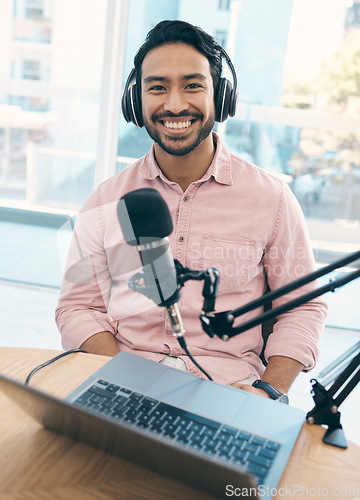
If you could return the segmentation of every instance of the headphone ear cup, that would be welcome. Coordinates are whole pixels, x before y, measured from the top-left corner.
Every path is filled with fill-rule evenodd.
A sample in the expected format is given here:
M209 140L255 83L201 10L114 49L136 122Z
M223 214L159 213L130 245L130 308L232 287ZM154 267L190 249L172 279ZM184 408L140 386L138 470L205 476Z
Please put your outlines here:
M230 101L229 106L229 116L232 117L235 115L236 111L237 102L238 94L237 90L233 88L231 91Z
M128 95L130 91L129 89L125 89L122 98L121 105L122 111L124 118L128 123L132 121L130 117L129 110L129 104L130 100L129 95Z
M141 105L141 101L139 98L137 89L136 84L129 86L127 85L122 97L121 105L124 118L128 123L132 122L139 127L143 127L143 121Z
M221 78L218 89L218 93L216 102L215 107L215 120L220 123L226 120L229 114L229 109L232 91L232 86L230 82L225 78Z
M131 88L132 116L132 120L131 120L134 124L140 128L144 126L142 111L141 99L136 84L134 84Z

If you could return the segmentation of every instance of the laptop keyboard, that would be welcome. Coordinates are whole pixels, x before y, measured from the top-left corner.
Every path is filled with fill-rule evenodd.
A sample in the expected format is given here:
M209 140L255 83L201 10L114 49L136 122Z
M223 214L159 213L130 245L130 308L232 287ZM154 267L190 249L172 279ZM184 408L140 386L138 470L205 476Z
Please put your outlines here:
M168 438L188 448L195 449L205 455L222 460L246 470L255 476L259 484L262 484L281 445L257 435L252 434L181 409L103 380L99 379L88 389L73 402L92 411L107 416L112 419L126 422Z

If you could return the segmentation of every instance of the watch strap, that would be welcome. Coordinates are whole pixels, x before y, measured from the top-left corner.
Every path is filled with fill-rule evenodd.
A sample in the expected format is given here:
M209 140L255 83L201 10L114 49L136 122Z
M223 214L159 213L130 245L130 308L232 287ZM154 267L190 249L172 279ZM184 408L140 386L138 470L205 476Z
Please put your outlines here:
M253 387L261 389L268 393L272 399L277 400L284 394L280 392L273 386L270 383L261 381L260 379L259 379L252 383Z

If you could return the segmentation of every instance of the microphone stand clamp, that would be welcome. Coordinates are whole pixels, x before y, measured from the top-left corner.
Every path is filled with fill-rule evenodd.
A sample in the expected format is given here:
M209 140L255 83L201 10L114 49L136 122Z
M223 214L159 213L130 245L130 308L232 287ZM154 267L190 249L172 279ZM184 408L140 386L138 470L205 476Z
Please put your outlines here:
M312 393L315 404L314 408L306 414L306 420L308 424L327 425L328 428L323 438L323 442L327 444L342 448L347 448L347 441L340 420L341 414L338 410L340 405L360 381L360 342L358 342L320 373L319 375L323 377L345 363L345 369L342 370L343 366L339 368L335 374L331 376L321 384L318 380L312 378ZM334 383L327 389L325 388L332 382Z

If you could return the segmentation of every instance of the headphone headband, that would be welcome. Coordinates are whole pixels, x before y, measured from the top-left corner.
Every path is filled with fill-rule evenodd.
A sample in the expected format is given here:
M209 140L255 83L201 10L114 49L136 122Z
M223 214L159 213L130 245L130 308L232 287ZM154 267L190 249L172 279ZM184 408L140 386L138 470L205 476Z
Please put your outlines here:
M218 88L214 96L215 106L215 121L222 122L226 120L228 116L233 117L236 111L237 97L238 92L237 87L237 78L235 69L230 58L225 50L219 44L218 47L221 55L225 60L232 74L233 85L225 78L221 78L219 82ZM144 124L143 120L141 98L136 81L135 67L130 73L126 81L123 93L121 104L123 115L126 121L134 123L137 127L141 128Z
M231 71L233 82L233 91L236 95L236 100L238 91L237 86L237 78L236 71L232 62L229 56L225 50L219 44L219 48L222 55L226 61L227 64ZM229 116L233 116L235 115L231 115Z

